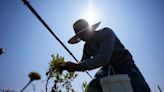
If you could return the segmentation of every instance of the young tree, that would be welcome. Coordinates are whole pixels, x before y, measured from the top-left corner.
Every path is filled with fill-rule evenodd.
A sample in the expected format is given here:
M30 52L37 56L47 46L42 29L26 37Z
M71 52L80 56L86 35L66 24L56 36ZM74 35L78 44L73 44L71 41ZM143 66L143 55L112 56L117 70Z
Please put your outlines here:
M59 54L55 55L57 56L53 55L52 54L52 59L49 64L49 71L46 73L47 77L46 88L46 92L47 92L47 88L49 80L52 79L54 80L53 84L54 84L51 90L51 92L60 92L64 91L69 92L75 92L74 87L73 89L71 82L79 75L73 72L68 72L66 71L62 72L64 71L60 68L61 64L62 64L66 61L64 61L64 57L59 56Z

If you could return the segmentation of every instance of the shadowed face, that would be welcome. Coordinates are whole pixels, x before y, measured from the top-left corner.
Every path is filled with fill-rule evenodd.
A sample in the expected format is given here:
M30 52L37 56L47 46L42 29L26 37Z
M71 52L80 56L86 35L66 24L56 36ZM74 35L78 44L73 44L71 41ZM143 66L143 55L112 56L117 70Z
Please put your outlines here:
M79 34L78 37L82 40L86 42L89 41L92 35L93 31L90 29L87 30Z

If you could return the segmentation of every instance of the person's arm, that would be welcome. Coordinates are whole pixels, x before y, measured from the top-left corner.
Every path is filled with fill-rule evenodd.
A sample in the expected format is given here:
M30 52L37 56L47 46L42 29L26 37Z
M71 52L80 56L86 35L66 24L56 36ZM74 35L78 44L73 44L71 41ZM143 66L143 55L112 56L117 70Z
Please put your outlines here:
M85 60L90 58L91 56L89 52L89 47L88 49L87 44L84 45L83 53L81 61L82 62Z
M111 29L107 28L105 28L101 31L103 31L101 37L102 35L101 40L99 51L97 55L92 58L86 59L85 62L81 62L80 65L81 70L85 71L86 70L90 70L106 65L110 63L111 62L109 62L112 55L114 49L115 39L116 37L114 33Z
M66 63L61 65L60 67L62 70L66 70L70 72L78 71L84 71L82 70L81 70L80 65L79 63L75 63L71 61L67 61ZM85 62L85 60L90 58L91 56L90 52L89 51L88 45L86 44L85 44L83 49L83 53L82 58L80 62Z

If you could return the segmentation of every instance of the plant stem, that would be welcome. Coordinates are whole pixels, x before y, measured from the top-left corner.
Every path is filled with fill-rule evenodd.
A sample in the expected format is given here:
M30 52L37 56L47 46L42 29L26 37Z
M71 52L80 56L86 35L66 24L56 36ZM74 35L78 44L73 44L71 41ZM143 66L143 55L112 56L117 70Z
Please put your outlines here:
M159 85L157 85L158 88L160 92L162 92L162 91Z
M28 87L26 86L30 86L29 85L32 81L31 79L22 89L20 92L22 92Z
M48 79L47 77L45 88L46 86L46 92L47 92L48 80L49 82L50 76L48 76Z

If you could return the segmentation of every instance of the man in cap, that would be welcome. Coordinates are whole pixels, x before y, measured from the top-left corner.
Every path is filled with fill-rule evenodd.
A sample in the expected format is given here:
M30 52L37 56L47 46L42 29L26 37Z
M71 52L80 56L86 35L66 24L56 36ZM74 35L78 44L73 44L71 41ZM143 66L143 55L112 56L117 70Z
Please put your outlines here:
M134 92L150 92L150 89L144 78L139 70L136 66L133 59L131 54L130 53L123 45L112 30L109 28L104 28L97 31L96 30L97 27L99 26L100 22L97 23L90 27L87 21L83 19L80 19L74 23L73 27L76 34L76 35L71 38L68 42L68 43L73 44L77 43L82 40L82 41L86 42L85 43L83 51L83 55L80 63L74 63L70 61L65 63L63 67L63 69L68 71L70 72L79 71L83 71L95 69L101 67L103 67L96 73L95 78L89 84L88 92L102 92L102 89L100 83L100 78L107 76L108 71L110 71L108 67L111 66L112 66L116 74L129 74L127 75L131 78L131 82ZM111 75L113 75L113 72L111 72Z

